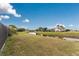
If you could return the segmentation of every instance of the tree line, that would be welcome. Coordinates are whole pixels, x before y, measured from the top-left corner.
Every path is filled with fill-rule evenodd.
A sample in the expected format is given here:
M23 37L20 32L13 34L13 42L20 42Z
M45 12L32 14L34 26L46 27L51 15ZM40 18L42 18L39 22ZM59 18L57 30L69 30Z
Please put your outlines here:
M8 28L8 35L11 36L13 34L17 34L17 32L21 32L25 31L30 32L34 32L38 31L45 32L55 32L55 29L54 28L50 29L49 29L46 27L38 27L37 29L33 30L31 30L23 28L18 28L14 25L9 25ZM61 26L56 26L60 29L65 29L64 31L66 32L70 31L70 29L66 29L65 28Z

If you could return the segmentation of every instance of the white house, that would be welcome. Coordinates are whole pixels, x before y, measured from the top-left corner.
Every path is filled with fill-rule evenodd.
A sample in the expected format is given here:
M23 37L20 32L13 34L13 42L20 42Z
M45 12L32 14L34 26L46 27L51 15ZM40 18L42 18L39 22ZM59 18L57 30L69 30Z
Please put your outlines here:
M34 35L36 35L36 32L29 32L29 34Z
M55 32L60 32L62 30L55 28Z
M65 26L61 24L57 24L54 29L56 33L57 32L61 32L65 30Z

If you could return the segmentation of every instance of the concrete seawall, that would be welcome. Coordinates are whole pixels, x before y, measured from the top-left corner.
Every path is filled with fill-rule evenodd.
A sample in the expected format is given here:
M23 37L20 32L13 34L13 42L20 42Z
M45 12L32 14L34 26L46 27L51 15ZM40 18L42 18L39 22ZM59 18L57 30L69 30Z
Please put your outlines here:
M8 35L8 31L7 27L0 23L0 50L5 42L5 40L6 40Z

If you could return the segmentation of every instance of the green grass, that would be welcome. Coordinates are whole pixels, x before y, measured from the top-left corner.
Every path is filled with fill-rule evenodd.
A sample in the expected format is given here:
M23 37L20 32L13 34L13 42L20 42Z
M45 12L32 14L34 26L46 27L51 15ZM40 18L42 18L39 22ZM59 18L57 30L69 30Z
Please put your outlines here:
M36 35L38 36L26 34L25 32L20 32L16 35L12 35L14 36L8 38L5 44L5 46L2 52L2 55L12 56L10 55L15 56L13 55L18 56L29 56L27 55L32 56L42 56L40 55L45 56L51 55L49 56L56 55L61 55L59 56L64 55L79 55L79 42L68 41L57 38L47 37L40 36Z
M54 36L67 37L74 37L79 38L79 32L37 32L38 35L44 34L42 35L47 36Z

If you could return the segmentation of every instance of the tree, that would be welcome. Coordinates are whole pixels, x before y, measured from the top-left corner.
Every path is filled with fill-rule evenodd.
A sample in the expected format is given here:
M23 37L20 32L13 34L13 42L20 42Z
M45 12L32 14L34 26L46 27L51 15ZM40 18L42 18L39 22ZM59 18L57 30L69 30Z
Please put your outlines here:
M64 30L67 32L72 31L69 29Z
M52 32L55 32L55 29L51 29L48 31Z
M39 26L38 31L43 31L43 29L44 28L40 27Z
M18 28L17 31L22 32L27 30L24 28Z
M9 25L9 27L16 28L18 28L14 25Z
M66 28L64 26L60 26L60 29L63 30Z
M35 30L37 31L42 31L42 27L40 27Z
M43 32L47 31L47 27L43 28L44 27L38 27L40 28L36 29L36 31L45 31Z
M42 27L42 31L45 31L43 32L47 31L47 27L43 28Z
M8 30L8 35L10 36L17 33L17 30L16 32L17 28L15 25L9 25Z

